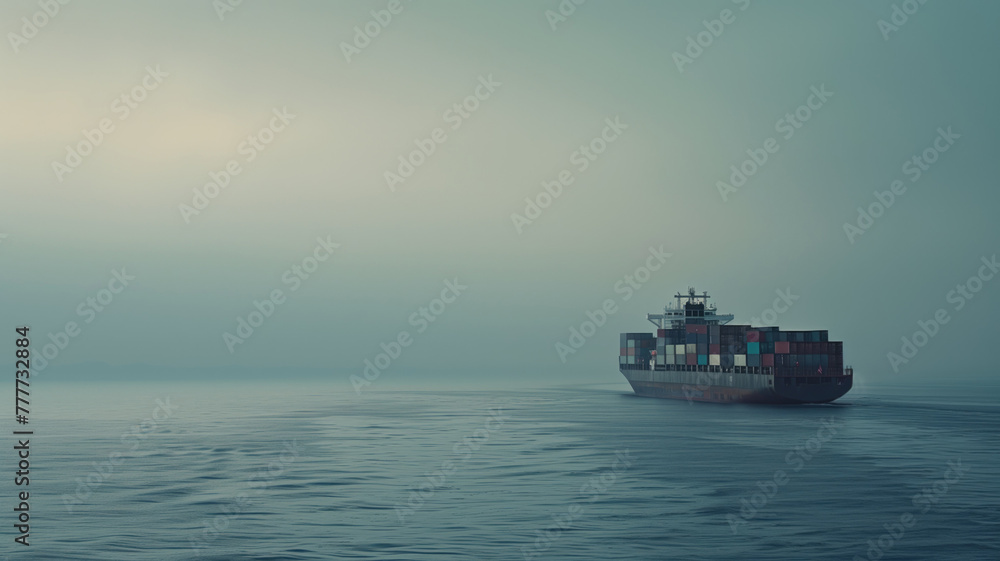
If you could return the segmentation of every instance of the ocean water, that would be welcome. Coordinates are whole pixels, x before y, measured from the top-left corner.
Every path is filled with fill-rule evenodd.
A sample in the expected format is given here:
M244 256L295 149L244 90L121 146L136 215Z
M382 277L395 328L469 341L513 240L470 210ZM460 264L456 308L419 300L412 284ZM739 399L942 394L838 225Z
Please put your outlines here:
M12 511L6 506L6 552L11 560L213 560L660 559L823 560L827 559L1000 560L1000 406L997 392L961 392L942 388L906 391L856 389L835 405L787 407L698 404L636 397L623 385L508 391L371 391L359 396L313 385L235 386L184 383L171 386L64 386L47 390L41 383L30 427L30 548L13 544ZM10 505L16 489L11 477L3 477L3 504ZM12 446L4 446L4 470L13 471Z

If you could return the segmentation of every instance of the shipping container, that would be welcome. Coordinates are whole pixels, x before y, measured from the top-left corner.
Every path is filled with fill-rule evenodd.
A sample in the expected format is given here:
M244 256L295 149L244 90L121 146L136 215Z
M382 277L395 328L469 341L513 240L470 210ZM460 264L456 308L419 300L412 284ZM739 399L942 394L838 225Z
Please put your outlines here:
M783 341L779 341L775 343L775 354L788 354L790 351L789 347L790 343Z
M774 354L761 354L761 365L765 367L771 367L775 366L774 361Z
M760 354L750 354L746 356L747 366L752 367L760 367L761 365Z
M691 343L690 343L686 345L686 353L690 355L698 354L697 353L697 344Z
M709 357L709 365L715 366L719 366L721 363L721 358L719 354L710 354Z
M747 342L747 354L754 355L760 355L760 346L759 342Z
M759 332L755 330L751 330L746 332L746 340L749 344L749 342L759 342Z
M696 347L697 354L703 354L707 355L709 350L709 347L707 343L706 344L698 343Z
M686 355L686 364L689 365L696 365L697 363L697 354L690 353Z
M708 365L708 355L698 354L697 357L697 364L700 365Z
M710 354L716 354L716 355L720 354L721 349L719 344L710 344L709 346L709 350Z
M746 355L742 354L735 354L734 357L734 365L738 367L742 367L746 366Z

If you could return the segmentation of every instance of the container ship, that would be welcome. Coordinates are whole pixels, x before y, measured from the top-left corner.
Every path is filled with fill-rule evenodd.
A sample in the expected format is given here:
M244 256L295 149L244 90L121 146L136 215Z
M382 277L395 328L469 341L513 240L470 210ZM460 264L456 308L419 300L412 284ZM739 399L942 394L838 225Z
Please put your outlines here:
M777 327L753 327L749 325L729 325L734 315L720 315L706 292L698 295L692 287L686 295L677 293L675 305L666 306L662 314L647 314L647 320L657 326L656 333L622 333L620 337L620 370L637 394L641 396L724 403L802 404L831 402L846 394L853 386L853 369L843 365L843 344L839 341L828 341L828 331L782 331Z

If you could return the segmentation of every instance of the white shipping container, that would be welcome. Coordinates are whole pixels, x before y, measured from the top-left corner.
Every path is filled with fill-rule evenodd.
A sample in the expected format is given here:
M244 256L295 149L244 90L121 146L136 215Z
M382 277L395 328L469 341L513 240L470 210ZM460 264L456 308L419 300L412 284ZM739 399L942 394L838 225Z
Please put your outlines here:
M738 355L734 355L734 365L737 366L746 366L746 355L740 354L736 354Z
M721 364L720 359L720 355L716 354L713 354L709 355L709 365L719 366Z
M686 347L686 354L697 354L697 344L687 344Z

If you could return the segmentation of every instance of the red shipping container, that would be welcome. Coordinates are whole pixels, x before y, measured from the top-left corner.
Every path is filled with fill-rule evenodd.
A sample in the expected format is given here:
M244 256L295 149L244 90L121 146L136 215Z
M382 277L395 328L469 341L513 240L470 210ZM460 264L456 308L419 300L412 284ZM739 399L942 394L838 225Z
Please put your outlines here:
M782 354L790 354L790 342L785 342L777 341L774 343L775 349L775 353Z
M634 347L630 347L628 348L627 349L627 355L625 356L634 356L635 352L634 354L635 349Z
M666 329L658 329L657 332L657 336L658 338L662 338L666 337Z
M620 352L620 356L628 356L628 348L623 347Z
M709 350L710 354L720 354L720 345L718 344L710 344L709 346Z
M746 342L759 342L759 331L747 331L746 336Z
M689 365L697 365L697 354L687 354L686 357L686 363Z
M762 366L767 367L774 367L774 354L763 354L762 357Z

